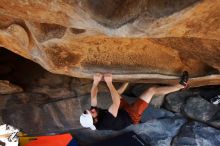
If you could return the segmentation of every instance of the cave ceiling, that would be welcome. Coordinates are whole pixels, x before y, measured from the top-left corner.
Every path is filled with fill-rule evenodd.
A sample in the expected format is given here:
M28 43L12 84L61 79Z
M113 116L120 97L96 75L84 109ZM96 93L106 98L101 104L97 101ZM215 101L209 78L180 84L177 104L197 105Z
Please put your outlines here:
M99 72L104 73L108 72L113 73L114 80L120 80L137 82L168 83L172 84L176 83L183 70L187 70L190 74L192 86L195 86L220 84L220 0L214 0L135 0L46 0L0 0L0 46L18 54L39 64L47 70L54 73L67 75L82 78L91 78L94 73Z

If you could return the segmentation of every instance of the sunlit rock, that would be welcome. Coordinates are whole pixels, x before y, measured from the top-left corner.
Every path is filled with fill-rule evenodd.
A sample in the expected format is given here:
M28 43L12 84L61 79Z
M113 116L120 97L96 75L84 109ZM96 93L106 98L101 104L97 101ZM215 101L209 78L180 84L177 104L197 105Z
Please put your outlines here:
M184 70L188 71L191 78L190 82L191 86L198 86L220 84L220 78L219 74L220 68L220 7L220 1L216 0L187 0L183 1L179 0L142 0L138 1L128 0L123 1L107 0L65 0L57 1L53 0L49 1L33 0L24 1L20 0L1 0L0 5L0 46L10 50L41 65L50 72L83 78L92 78L93 73L100 72L104 73L109 72L113 73L113 78L116 80L139 82L174 84L178 82L178 78Z

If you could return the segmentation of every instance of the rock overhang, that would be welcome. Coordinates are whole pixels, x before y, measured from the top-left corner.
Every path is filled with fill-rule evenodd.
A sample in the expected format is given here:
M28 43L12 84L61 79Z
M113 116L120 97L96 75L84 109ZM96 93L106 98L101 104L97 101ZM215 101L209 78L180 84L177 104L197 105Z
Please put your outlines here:
M184 69L189 71L193 86L216 84L220 83L219 71L220 69L220 43L219 39L220 33L220 2L216 0L214 2L209 0L199 1L194 0L180 1L175 1L169 0L156 2L151 0L134 2L130 0L124 1L120 1L109 0L104 2L103 0L96 1L90 0L76 1L36 1L32 0L26 1L6 1L4 0L0 2L0 12L1 16L0 29L0 45L14 52L39 64L51 72L84 78L91 78L95 72L111 72L116 80L127 80L135 82L148 82L173 84L177 82L180 75Z

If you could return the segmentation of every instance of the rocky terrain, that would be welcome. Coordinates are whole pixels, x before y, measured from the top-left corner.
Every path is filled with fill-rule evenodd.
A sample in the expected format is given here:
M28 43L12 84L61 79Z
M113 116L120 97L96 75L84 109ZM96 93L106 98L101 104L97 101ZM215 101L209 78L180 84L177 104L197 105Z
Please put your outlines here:
M10 124L30 135L54 134L66 132L71 132L83 146L94 142L118 135L128 131L133 131L143 138L145 142L153 146L173 146L194 145L201 146L205 145L216 146L220 145L220 113L219 105L214 105L209 101L220 93L220 0L214 0L132 0L9 0L0 0L0 123ZM92 131L82 128L79 123L79 117L81 112L90 106L90 90L92 83L92 77L96 72L107 73L112 73L115 86L119 87L121 83L127 81L131 83L124 95L129 102L133 102L143 91L153 85L175 84L179 81L179 77L185 69L190 75L190 89L176 92L163 96L157 96L152 100L150 108L146 110L142 118L142 123L138 125L133 125L121 131ZM111 100L105 83L100 83L99 106L104 108L109 106Z
M164 146L195 145L199 146L204 145L218 146L220 143L219 137L220 133L220 112L219 105L214 105L209 100L220 94L220 86L216 85L193 88L172 93L165 96L158 96L154 97L149 108L144 113L142 117L142 123L138 125L132 125L121 131L92 131L81 127L79 123L79 117L82 111L90 107L90 89L92 85L92 80L75 78L63 75L54 74L47 71L37 64L32 62L2 48L0 58L0 67L5 69L0 71L1 76L0 89L0 123L6 123L14 126L31 136L44 135L48 135L69 132L76 138L81 145L88 145L95 142L116 136L129 131L133 131L143 138L145 142L153 146ZM132 102L145 90L155 84L145 84L131 83L126 91L123 95L128 102ZM103 108L108 108L111 103L111 98L108 89L103 81L99 86L98 105ZM122 83L114 83L117 88Z

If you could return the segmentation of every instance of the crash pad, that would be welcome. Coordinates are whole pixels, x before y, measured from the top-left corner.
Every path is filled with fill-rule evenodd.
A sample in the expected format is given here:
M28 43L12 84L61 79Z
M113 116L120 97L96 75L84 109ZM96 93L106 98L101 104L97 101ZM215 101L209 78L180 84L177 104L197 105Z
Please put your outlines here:
M34 140L26 144L25 146L67 146L72 139L72 136L69 134L63 134L59 135L47 136L42 136L36 137L36 140Z

